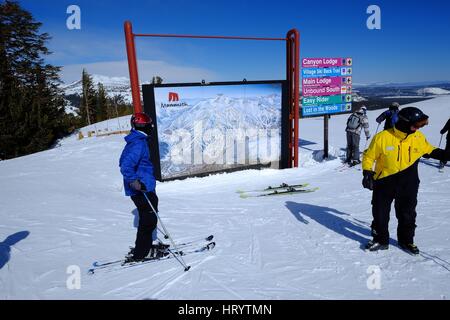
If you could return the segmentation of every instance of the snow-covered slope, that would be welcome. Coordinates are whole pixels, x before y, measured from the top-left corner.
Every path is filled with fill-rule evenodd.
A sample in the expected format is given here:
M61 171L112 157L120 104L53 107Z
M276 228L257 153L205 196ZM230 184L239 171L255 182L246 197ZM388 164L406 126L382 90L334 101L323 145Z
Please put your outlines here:
M354 169L341 172L335 169L340 165L339 155L344 153L346 114L330 118L331 161L321 161L323 122L321 118L300 120L300 168L284 170L253 170L161 183L156 186L160 201L160 216L177 242L214 233L217 245L212 252L188 256L184 259L193 267L185 273L175 259L92 276L85 275L93 261L121 258L134 242L136 219L133 203L124 196L118 161L124 143L122 135L78 140L73 136L63 140L55 149L0 163L0 298L47 299L356 299L448 299L450 295L450 199L449 195L450 167L439 173L434 160L423 160L419 167L421 182L419 197L416 241L422 251L421 256L413 257L400 250L395 244L396 219L392 212L391 227L392 244L389 250L378 253L367 253L360 248L370 238L371 206L371 193L361 187L361 172ZM440 137L439 131L450 115L450 95L415 104L430 115L430 125L423 129L430 142L437 145ZM312 193L254 199L240 199L236 189L257 189L282 183L306 182L320 189ZM80 290L69 290L66 285L68 266L80 266L82 274ZM370 290L367 285L372 265L381 269L381 290ZM380 111L369 112L371 132L376 130L375 118Z

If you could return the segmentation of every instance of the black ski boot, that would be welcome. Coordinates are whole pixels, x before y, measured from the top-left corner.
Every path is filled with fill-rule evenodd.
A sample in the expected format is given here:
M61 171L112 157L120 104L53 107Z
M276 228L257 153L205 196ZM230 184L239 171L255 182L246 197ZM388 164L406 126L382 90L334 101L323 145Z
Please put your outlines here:
M151 258L149 259L156 258L156 259L159 258L164 257L170 254L169 250L170 245L159 242L156 243L151 245L150 251L146 258Z
M380 243L373 240L371 240L366 244L365 249L370 251L372 252L380 250L385 250L389 249L389 245L387 244L380 244Z
M126 261L132 259L134 255L134 247L129 247L130 249L128 253L126 254L125 259Z
M418 255L420 252L419 248L414 244L411 244L399 243L399 246L405 251L413 255Z
M152 247L150 250L149 254L146 257L146 259L158 259L166 256L170 254L170 252L166 250L160 250L157 248Z
M152 244L152 248L154 248L162 251L166 251L170 246L169 244L165 244L161 242L156 242L158 243Z

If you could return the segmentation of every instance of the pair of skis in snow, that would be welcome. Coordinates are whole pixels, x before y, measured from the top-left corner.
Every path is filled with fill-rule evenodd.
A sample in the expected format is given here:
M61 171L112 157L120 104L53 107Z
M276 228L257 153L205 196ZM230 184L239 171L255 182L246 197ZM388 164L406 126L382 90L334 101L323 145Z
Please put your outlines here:
M269 186L263 189L255 190L238 190L237 193L239 193L241 198L245 199L247 198L264 197L273 196L294 194L301 193L309 193L318 190L318 188L305 188L310 185L308 183L296 184L291 184L283 183L278 186Z
M94 262L88 272L91 276L99 271L107 271L109 272L141 265L158 262L175 258L177 256L184 256L211 250L215 247L215 242L211 240L215 237L212 234L206 237L182 243L176 245L179 251L174 251L170 246L166 249L164 249L158 257L149 257L139 261L127 261L125 258L111 261L99 262Z

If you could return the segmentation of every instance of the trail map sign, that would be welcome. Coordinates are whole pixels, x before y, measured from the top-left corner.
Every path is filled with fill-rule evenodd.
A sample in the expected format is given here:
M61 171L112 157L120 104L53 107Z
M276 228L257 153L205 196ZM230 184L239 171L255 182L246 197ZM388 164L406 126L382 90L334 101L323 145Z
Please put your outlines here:
M143 85L144 109L155 121L154 134L150 135L151 153L155 177L161 181L186 177L207 175L211 173L263 167L282 168L287 167L288 160L287 156L289 127L285 125L289 117L286 99L287 82L283 81L256 81L252 82L231 82L211 83L207 85L196 83L147 85Z
M342 113L351 111L352 94L352 58L304 58L302 61L302 114L303 117L324 115Z

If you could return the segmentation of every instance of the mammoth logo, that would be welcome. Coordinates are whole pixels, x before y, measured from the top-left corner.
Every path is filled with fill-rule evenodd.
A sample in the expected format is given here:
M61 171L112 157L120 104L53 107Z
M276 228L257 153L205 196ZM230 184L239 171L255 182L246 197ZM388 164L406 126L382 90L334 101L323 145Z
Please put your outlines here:
M179 101L179 97L178 93L170 92L169 91L169 95L168 100L171 102Z

